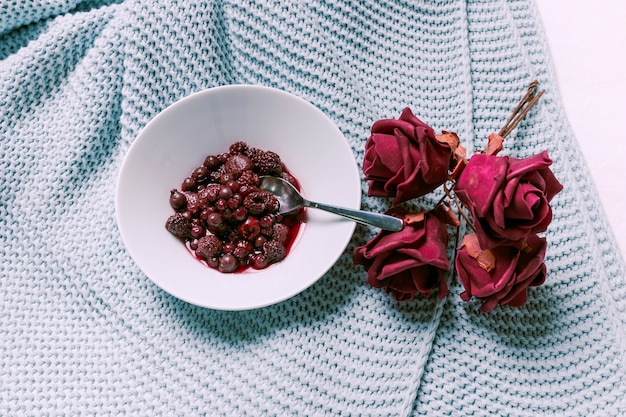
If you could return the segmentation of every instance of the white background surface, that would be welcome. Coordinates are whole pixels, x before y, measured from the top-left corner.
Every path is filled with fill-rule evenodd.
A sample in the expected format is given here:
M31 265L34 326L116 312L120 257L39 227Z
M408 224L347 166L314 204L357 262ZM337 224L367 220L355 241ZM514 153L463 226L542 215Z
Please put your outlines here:
M626 63L626 0L595 0L591 2L578 0L535 0L542 19L557 76L561 97L570 123L583 152L600 197L601 202L620 246L622 255L626 258Z

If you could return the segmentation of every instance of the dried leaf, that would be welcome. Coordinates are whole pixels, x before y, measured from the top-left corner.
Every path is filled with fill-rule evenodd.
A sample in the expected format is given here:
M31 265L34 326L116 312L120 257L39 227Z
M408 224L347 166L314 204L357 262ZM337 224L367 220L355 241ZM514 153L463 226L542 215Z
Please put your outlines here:
M485 154L490 155L495 155L500 152L503 148L503 144L504 138L496 133L493 133L488 136L488 145L484 152Z
M481 268L488 272L492 271L495 267L496 259L494 255L491 250L484 250L480 247L476 233L466 234L463 238L461 245L465 247L468 255L477 261L477 262Z
M439 142L444 143L449 145L450 148L454 153L456 150L460 145L460 140L457 134L453 132L449 132L444 130L441 135L435 135L436 138Z

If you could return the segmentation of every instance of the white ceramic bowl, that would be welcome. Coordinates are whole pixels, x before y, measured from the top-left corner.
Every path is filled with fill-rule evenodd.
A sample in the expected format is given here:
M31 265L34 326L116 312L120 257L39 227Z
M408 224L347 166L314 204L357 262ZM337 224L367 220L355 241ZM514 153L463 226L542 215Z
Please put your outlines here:
M174 212L169 205L169 191L180 186L182 180L210 154L225 152L234 141L245 141L251 146L278 153L286 166L300 182L304 196L311 200L352 208L359 208L361 195L359 172L351 150L342 134L332 121L313 105L289 93L268 87L245 85L233 85L208 89L191 95L169 106L146 125L131 146L122 165L117 184L116 207L118 226L124 242L131 256L145 274L161 288L174 296L193 304L214 309L235 310L258 308L276 303L298 294L318 280L335 262L345 249L354 231L354 223L337 216L308 208L308 217L287 257L281 262L263 270L232 274L224 274L204 266L191 255L183 244L164 229L165 221Z

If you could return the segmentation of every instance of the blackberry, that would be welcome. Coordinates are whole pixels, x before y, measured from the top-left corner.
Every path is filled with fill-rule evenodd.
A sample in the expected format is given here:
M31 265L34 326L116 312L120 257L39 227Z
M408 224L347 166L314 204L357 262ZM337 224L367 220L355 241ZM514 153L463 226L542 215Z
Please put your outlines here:
M190 221L185 218L181 213L175 213L168 218L165 226L168 231L173 235L179 238L185 239L191 237L191 230L192 226Z
M250 158L254 164L256 172L257 172L261 175L280 175L282 172L282 163L279 155L271 151L265 151L254 148L249 153Z
M219 256L222 252L222 243L220 239L214 235L208 235L199 239L197 245L196 254L201 257L208 260L208 259Z
M187 203L187 209L194 217L203 209L206 204L206 200L199 195L198 193L194 192L184 192L183 194L185 195Z

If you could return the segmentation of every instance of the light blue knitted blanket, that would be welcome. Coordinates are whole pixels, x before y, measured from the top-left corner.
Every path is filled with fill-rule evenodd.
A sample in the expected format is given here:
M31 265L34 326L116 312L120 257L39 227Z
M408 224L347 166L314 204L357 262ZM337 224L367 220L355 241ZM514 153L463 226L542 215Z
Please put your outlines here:
M0 1L0 416L75 415L187 416L202 415L367 415L388 416L425 415L626 416L626 270L599 205L588 171L564 114L537 11L531 0L358 1L350 0L230 2L226 1L122 0ZM348 139L360 166L371 123L380 118L397 118L406 105L436 130L455 130L466 144L483 145L489 132L498 131L533 78L548 91L507 142L506 153L523 158L547 149L554 162L553 171L565 188L553 201L554 219L548 232L547 282L529 290L529 302L521 308L498 307L488 314L480 312L481 303L460 301L461 286L452 283L448 297L399 303L366 284L364 270L352 264L351 251L373 237L374 230L360 225L344 255L318 283L287 302L254 311L218 312L187 304L161 291L139 270L125 250L115 222L114 195L117 174L126 152L141 128L162 109L186 95L213 86L236 83L260 84L284 89L309 101L331 117ZM363 209L385 211L382 199L363 197Z

